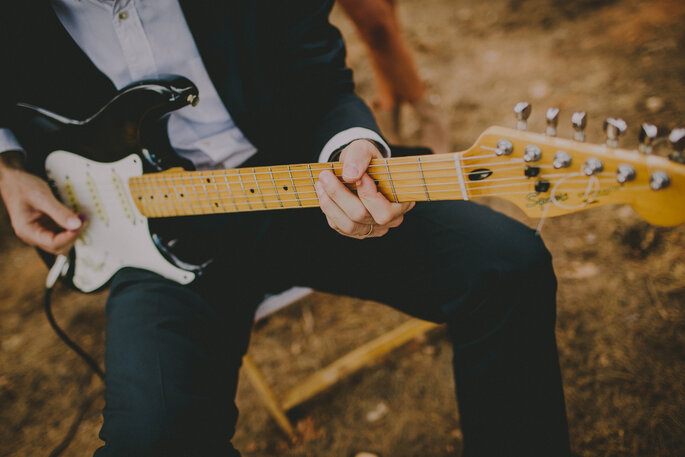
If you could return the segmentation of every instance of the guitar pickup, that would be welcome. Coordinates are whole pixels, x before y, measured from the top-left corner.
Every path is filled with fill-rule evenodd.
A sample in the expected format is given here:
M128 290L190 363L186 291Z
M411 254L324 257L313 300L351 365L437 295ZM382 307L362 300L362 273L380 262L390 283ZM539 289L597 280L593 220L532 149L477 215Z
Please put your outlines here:
M98 217L103 223L108 224L108 219L107 214L104 206L100 198L98 191L97 186L91 175L87 173L86 178L86 185L91 195L91 198L94 204L96 213Z

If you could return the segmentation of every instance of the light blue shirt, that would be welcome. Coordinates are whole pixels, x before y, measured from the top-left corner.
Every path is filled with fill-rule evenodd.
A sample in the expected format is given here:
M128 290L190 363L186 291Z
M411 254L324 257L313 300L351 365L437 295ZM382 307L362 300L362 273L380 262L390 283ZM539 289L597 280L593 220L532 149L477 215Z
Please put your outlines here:
M210 79L177 0L51 0L55 12L70 35L100 71L107 76L118 89L142 79L153 79L161 74L175 74L185 76L197 85L201 100L197 107L187 106L170 114L168 131L171 144L177 153L191 160L198 169L236 167L256 153L256 149L235 124ZM363 138L377 141L389 154L389 149L378 134L366 128L356 127L338 133L330 139L321 152L319 160L325 163L334 151L354 140ZM0 129L0 151L22 149L14 136L8 129Z

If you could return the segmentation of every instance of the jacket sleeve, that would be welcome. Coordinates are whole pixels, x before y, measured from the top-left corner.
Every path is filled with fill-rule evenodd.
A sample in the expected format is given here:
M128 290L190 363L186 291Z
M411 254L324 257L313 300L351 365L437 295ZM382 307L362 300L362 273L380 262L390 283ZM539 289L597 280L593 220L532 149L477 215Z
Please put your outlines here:
M314 160L327 161L334 152L355 139L363 138L373 140L384 155L389 156L389 149L381 135L370 109L354 92L353 72L345 65L346 50L342 37L337 29L331 25L328 19L333 4L333 0L302 0L291 2L280 2L285 25L283 35L282 60L278 66L282 70L281 81L287 95L282 102L292 106L291 129L304 139Z

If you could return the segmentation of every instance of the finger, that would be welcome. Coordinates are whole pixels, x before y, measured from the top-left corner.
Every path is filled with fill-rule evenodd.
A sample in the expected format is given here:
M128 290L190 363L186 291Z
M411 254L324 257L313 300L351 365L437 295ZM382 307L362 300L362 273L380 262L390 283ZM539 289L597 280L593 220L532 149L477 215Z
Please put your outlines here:
M41 211L53 220L57 224L66 230L78 230L83 224L83 220L67 207L60 202L51 194L42 194L32 202L36 210Z
M350 219L355 222L368 224L373 221L371 216L359 198L355 195L330 171L327 170L320 173L319 178L325 192L346 215Z
M365 207L369 212L377 224L384 226L390 224L412 208L414 207L414 202L398 203L391 203L383 194L379 192L374 182L368 175L364 175L357 183L357 194Z
M356 140L349 144L341 153L340 160L343 164L343 168L342 177L345 182L354 182L358 181L368 168L370 161L374 158L382 158L382 154L374 144L367 140Z
M319 205L329 221L329 225L340 233L347 236L359 236L365 234L368 230L369 224L357 223L349 218L326 193L320 181L315 182L315 188L319 201Z
M67 253L80 234L80 232L76 230L69 230L56 233L41 227L37 227L34 232L35 240L35 245L45 251L55 254Z

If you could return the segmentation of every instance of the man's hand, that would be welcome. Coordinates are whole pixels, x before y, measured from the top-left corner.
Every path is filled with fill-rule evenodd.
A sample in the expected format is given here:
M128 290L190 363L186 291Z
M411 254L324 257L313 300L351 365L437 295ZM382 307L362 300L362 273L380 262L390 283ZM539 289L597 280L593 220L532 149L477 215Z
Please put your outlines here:
M22 169L16 157L11 156L16 153L8 152L0 155L0 192L8 211L15 234L22 240L28 244L54 254L64 254L68 252L78 237L83 223L81 219L68 208L59 202L54 196L46 182Z
M366 172L372 158L382 158L381 154L374 144L367 140L355 140L342 150L340 160L343 164L343 180L348 183L356 183L357 194L352 193L330 170L322 171L315 186L320 206L326 217L331 228L346 236L361 239L369 237L379 237L385 235L390 229L398 226L402 223L404 214L414 207L414 203L392 203L379 192L373 180Z

